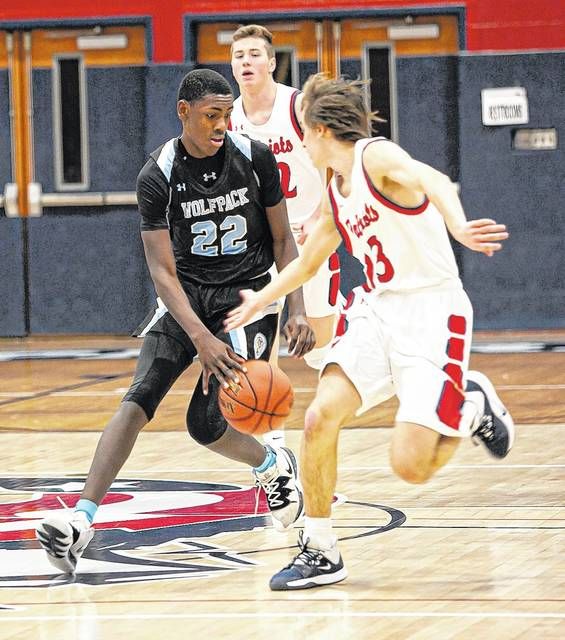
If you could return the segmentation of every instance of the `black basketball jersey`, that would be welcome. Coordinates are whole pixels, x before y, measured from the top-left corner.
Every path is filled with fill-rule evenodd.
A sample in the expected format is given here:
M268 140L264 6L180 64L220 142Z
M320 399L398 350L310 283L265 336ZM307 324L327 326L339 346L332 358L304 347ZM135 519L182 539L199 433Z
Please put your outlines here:
M223 169L210 187L196 181L189 171L186 151L177 138L168 141L154 152L139 174L137 182L137 200L142 219L141 230L169 229L179 280L184 284L223 285L251 279L264 273L273 265L273 243L265 208L278 204L283 196L280 185L279 173L274 156L266 145L232 132L226 132Z

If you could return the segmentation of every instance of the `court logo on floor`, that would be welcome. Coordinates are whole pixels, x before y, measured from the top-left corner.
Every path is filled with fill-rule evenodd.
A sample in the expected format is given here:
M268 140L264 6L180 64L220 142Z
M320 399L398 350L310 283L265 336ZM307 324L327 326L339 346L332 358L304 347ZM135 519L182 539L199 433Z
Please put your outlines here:
M256 495L256 489L235 484L145 480L121 480L114 483L97 515L95 537L81 558L76 576L58 576L35 539L35 527L38 521L53 511L74 508L84 484L84 478L0 478L0 553L2 560L0 571L0 587L27 587L50 586L72 582L92 585L115 584L160 580L211 577L227 572L253 568L256 563L212 542L208 538L218 533L248 531L267 526L270 522L266 516L268 509L263 493Z
M224 547L212 535L259 530L271 524L265 496L254 488L236 484L128 479L115 481L97 513L95 536L79 561L78 572L73 576L57 574L35 538L35 527L40 520L55 511L74 508L84 486L84 477L36 478L0 478L0 587L47 587L72 583L90 585L112 585L176 579L209 578L230 572L254 569L257 563L249 558L257 549L240 552ZM384 532L399 526L406 520L403 513L390 507L348 500L341 496L335 500L357 507L370 508L368 522L342 539L359 538Z

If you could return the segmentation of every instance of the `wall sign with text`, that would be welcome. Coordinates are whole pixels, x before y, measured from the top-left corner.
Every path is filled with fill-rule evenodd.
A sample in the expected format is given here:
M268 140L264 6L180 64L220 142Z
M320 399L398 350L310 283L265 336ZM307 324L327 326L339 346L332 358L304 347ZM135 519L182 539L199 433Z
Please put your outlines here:
M525 124L529 123L528 101L525 88L519 87L507 87L505 88L491 88L481 90L482 116L482 124L488 126L494 126L518 124Z

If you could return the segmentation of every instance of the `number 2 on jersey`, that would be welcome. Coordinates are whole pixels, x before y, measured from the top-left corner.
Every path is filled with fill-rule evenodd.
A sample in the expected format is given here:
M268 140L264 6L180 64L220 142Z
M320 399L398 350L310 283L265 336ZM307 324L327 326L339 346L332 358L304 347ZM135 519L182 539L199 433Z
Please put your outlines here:
M247 233L247 223L245 218L240 215L230 215L225 218L219 226L220 232L226 232L221 235L220 244L222 255L232 255L245 252L247 248L247 241L245 237ZM218 225L211 220L194 222L191 226L191 231L194 236L191 251L195 255L210 257L218 256L219 250L216 242L218 235Z
M284 162L278 162L277 165L279 170L281 187L283 194L286 199L293 198L297 196L297 190L296 186L290 188L291 172L290 166Z

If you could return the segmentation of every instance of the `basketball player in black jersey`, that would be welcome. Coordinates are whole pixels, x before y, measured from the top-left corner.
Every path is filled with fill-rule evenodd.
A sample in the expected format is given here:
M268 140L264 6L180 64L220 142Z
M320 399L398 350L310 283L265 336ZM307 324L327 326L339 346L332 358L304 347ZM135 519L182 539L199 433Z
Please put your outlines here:
M129 455L140 430L145 426L176 379L198 356L203 372L187 411L187 430L197 442L227 457L251 465L258 484L264 488L275 526L284 529L296 521L302 511L302 494L296 482L296 461L290 449L273 449L229 427L219 411L217 400L218 387L238 382L238 372L243 371L246 357L268 359L277 328L277 305L264 310L245 327L226 334L223 329L225 314L239 303L241 289L261 290L270 279L268 272L274 261L279 271L298 255L290 229L275 159L268 146L227 130L234 97L226 80L214 71L203 69L187 73L179 89L177 112L182 124L182 135L165 143L154 152L138 176L137 193L143 243L150 272L160 302L157 310L141 329L144 340L133 383L101 436L85 486L74 512L51 515L38 525L37 536L54 567L70 574L93 535L92 522L98 506ZM300 357L313 348L315 337L306 321L301 289L289 295L289 318L284 328L291 352Z

